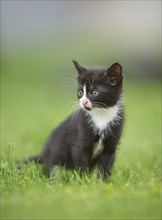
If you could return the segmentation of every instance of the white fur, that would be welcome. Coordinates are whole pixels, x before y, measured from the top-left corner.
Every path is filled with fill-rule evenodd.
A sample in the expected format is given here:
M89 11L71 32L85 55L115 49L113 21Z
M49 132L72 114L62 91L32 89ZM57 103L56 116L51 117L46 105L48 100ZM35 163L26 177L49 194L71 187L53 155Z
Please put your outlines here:
M100 130L104 130L108 125L109 123L113 121L113 120L118 118L118 113L120 108L118 104L116 105L115 106L103 109L101 108L93 108L91 112L89 112L91 116L92 120L97 128Z
M96 158L99 154L101 154L104 148L104 144L103 146L102 141L100 138L98 142L94 144L93 149L92 159Z
M99 108L95 108L90 112L89 113L91 116L91 120L93 121L89 122L92 124L92 122L94 123L93 127L95 132L99 129L99 131L102 131L108 127L110 130L111 131L110 123L114 124L115 123L117 122L118 124L118 119L121 117L117 114L120 112L120 104L117 103L115 106L108 108L103 109ZM92 159L96 158L97 156L101 154L104 148L104 145L102 143L102 139L100 138L98 142L94 144L93 150ZM94 128L94 124L95 126L97 128Z

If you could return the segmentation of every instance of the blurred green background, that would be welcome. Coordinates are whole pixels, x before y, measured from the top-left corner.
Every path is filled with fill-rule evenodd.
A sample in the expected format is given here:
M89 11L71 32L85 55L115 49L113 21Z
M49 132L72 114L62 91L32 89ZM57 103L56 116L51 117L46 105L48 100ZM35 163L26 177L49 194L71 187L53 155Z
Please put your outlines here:
M161 180L161 59L161 1L40 1L1 1L1 8L1 219L8 219L41 218L48 219L97 218L160 219L161 213L161 196L160 192ZM40 151L51 130L67 117L72 111L73 102L76 98L75 86L72 80L76 78L75 70L71 60L75 59L85 66L109 66L114 62L119 62L123 66L126 119L125 127L112 177L109 181L105 183L96 179L94 175L80 179L77 173L63 171L54 178L46 179L38 168L33 164L20 170L12 167L15 162Z

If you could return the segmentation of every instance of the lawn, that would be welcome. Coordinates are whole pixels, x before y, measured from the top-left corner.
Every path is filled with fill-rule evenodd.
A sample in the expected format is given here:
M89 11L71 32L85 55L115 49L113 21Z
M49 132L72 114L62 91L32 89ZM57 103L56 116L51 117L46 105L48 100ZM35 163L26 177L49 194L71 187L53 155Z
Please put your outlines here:
M96 178L96 171L90 175L86 175L80 178L77 172L72 172L59 168L55 177L48 178L44 177L41 167L37 167L35 164L25 165L21 170L15 169L15 162L29 156L40 152L45 141L52 129L56 126L70 114L73 100L75 102L75 89L67 78L75 72L70 60L65 62L65 66L60 64L56 58L51 69L47 58L37 57L27 59L21 58L13 58L2 64L1 87L1 171L1 219L161 219L161 126L161 86L159 82L144 81L132 81L125 79L125 89L124 87L126 119L125 127L117 155L116 161L111 178L105 182ZM71 67L66 70L66 65Z

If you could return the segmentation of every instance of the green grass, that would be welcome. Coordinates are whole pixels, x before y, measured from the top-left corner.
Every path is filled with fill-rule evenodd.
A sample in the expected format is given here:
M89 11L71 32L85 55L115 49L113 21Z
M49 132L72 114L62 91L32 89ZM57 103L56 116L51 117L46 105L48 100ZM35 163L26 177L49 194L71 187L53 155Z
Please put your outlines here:
M15 162L33 154L40 152L45 141L51 130L59 124L71 111L71 102L75 100L75 89L68 86L64 79L65 73L60 74L62 68L57 66L55 61L53 70L45 69L43 59L17 60L16 59L7 63L2 69L1 120L2 118L1 141L1 219L67 219L114 219L161 219L161 213L161 150L160 141L161 137L160 86L160 82L132 82L125 80L125 95L126 121L123 135L119 148L112 176L106 183L96 178L96 171L90 175L86 175L80 178L77 172L66 171L64 168L59 168L55 177L48 178L44 177L41 167L32 164L25 166L20 170L15 169ZM67 72L74 72L72 68L68 68ZM23 68L24 72L20 72Z

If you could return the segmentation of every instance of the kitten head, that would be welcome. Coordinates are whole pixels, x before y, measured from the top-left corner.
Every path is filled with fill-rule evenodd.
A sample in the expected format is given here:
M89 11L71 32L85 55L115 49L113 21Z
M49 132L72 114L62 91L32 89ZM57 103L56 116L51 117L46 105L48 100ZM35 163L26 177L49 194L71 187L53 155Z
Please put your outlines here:
M118 101L120 98L122 90L122 83L123 79L122 72L122 68L120 64L116 63L114 63L111 67L107 68L90 68L82 66L76 61L73 61L78 73L78 79L77 77L78 83L77 95L80 102L80 104L81 108L87 111L91 111L94 108L106 108L114 106Z

